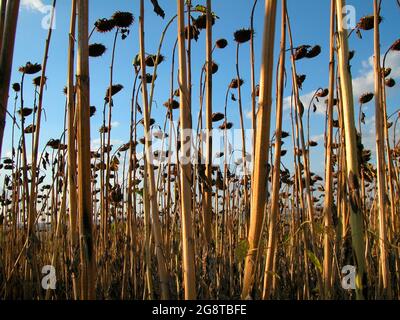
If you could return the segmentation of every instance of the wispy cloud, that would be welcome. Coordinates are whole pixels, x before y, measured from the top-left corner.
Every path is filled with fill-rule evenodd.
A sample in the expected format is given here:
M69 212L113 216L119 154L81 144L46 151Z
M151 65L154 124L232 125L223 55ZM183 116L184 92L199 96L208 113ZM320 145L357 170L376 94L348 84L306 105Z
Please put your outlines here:
M360 75L356 77L353 77L353 93L355 101L358 101L359 97L363 94L367 92L374 92L374 57L370 55L369 59L362 62L362 67L359 73ZM389 53L387 57L386 63L386 67L390 67L392 70L390 77L396 79L400 78L400 54L396 53ZM317 108L316 114L325 115L326 111L326 106L325 102L326 98L322 98L319 102L314 99L313 104L314 102ZM309 106L315 91L313 91L305 94L301 95L300 99L302 102L306 110ZM284 106L285 110L290 109L291 97L286 97L284 100ZM390 94L390 91L387 92Z
M120 122L116 121L115 121L111 123L111 127L114 128L118 128L120 126Z
M91 140L91 149L94 150L98 150L100 147L100 139L98 138ZM111 145L113 146L113 150L117 150L115 149L124 143L123 142L122 140L114 139L116 140L111 139Z
M42 13L46 13L47 12L46 7L47 5L41 0L22 0L22 7L28 10L37 11Z

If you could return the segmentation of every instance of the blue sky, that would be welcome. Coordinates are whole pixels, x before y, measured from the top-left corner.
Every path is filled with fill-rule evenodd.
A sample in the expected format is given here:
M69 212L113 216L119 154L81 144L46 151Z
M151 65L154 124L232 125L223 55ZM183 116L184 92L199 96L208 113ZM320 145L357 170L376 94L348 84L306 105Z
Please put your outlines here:
M304 105L308 105L309 96L318 88L327 86L328 78L328 45L330 0L288 0L288 4L295 45L308 44L312 45L319 44L322 48L322 54L315 59L300 61L298 65L298 73L308 75L302 91ZM128 142L129 136L129 115L133 76L132 60L138 52L138 25L139 1L123 0L90 0L90 25L99 18L110 17L116 10L132 12L136 19L129 36L124 42L118 39L114 77L114 83L120 83L126 88L114 98L112 139L116 144ZM48 82L44 97L44 103L47 119L41 133L42 146L51 138L58 138L62 131L64 114L65 98L62 92L66 83L67 65L66 65L70 11L70 1L59 0L57 4L56 23L50 48L47 74ZM226 0L213 0L213 9L220 18L214 26L214 39L225 38L230 42L226 50L215 50L214 59L219 65L219 71L214 77L214 111L223 111L226 88L235 74L235 56L236 46L233 40L233 34L238 28L249 27L251 9L253 1L243 0L230 1ZM46 14L42 6L50 4L51 0L23 0L18 25L12 78L12 82L19 82L21 76L17 70L28 61L42 63L45 40L48 32L40 26ZM91 79L91 105L95 105L99 111L92 119L92 141L99 137L98 130L102 122L101 110L103 106L105 90L108 86L113 33L101 34L95 32L90 42L104 43L108 49L105 55L99 58L92 58L90 63ZM373 79L371 71L371 57L373 53L373 33L364 31L362 40L353 35L350 40L350 47L356 49L356 55L352 63L355 97L364 92L373 90ZM161 105L168 99L172 49L176 35L176 22L167 33L162 52L166 59L159 67L156 85L155 104L152 116L162 126L166 109ZM176 0L158 0L166 13L165 21L153 14L151 2L146 0L145 28L146 32L146 53L156 53L161 33L167 22L176 12ZM395 0L384 0L382 15L385 19L381 25L383 53L399 36L398 29L400 10ZM198 42L193 43L193 118L197 120L200 70L205 60L205 35L203 31ZM318 172L323 172L323 149L324 117L321 103L317 113L312 115L311 136L320 142L320 146L312 151L313 164ZM242 45L240 52L241 77L246 81L243 87L243 107L246 114L251 108L250 86L249 43ZM262 36L264 1L259 0L255 17L256 43L256 70L259 70ZM373 13L373 0L354 0L346 2L356 8L357 18ZM367 117L367 126L365 130L366 144L373 146L373 124L374 106L372 102L364 108ZM398 89L388 89L389 98L388 102L389 114L400 106ZM234 122L235 128L239 129L238 104L229 100L228 111L229 121ZM400 54L389 56L389 64L394 70L394 77L398 79L400 75ZM29 77L25 91L25 106L33 106L33 88ZM8 117L6 130L4 152L9 154L11 142L11 122ZM284 130L290 131L289 110L285 110ZM9 111L13 108L13 93L10 92ZM250 121L246 116L245 122L246 128L250 127ZM194 4L204 4L205 0L193 1ZM290 96L290 86L287 87L286 96ZM289 166L292 158L287 156L286 160ZM277 32L276 49L279 41L279 32ZM285 147L290 149L289 138Z

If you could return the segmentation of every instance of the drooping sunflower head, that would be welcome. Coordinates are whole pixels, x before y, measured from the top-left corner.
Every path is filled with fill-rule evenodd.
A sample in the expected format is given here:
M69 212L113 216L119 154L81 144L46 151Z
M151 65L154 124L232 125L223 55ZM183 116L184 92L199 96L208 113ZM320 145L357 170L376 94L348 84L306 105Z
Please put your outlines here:
M36 86L40 86L42 77L40 76L39 76L33 79L33 85ZM44 84L46 84L47 78L48 77L44 77Z
M400 51L400 39L399 39L395 41L390 48L390 50L395 51Z
M225 39L223 38L216 41L216 47L220 49L224 49L228 44L228 41Z
M106 51L106 47L102 44L96 43L89 45L89 56L92 57L98 57L102 56L105 52Z
M114 13L112 17L112 20L114 20L116 26L120 28L129 28L134 22L134 18L133 14L129 12L124 12L118 11Z
M366 93L365 93L360 96L359 100L360 104L366 104L371 101L374 97L374 94L370 92Z
M114 20L112 19L108 19L104 18L102 19L98 19L95 23L96 30L101 33L104 33L112 31L115 28L116 24Z
M25 66L21 66L19 69L20 72L23 73L31 75L35 74L41 71L42 70L42 66L41 65L36 63L34 64L30 63L32 62L27 62Z
M238 30L234 33L234 39L237 43L242 44L247 42L250 41L251 38L254 33L251 29L244 29L246 28Z

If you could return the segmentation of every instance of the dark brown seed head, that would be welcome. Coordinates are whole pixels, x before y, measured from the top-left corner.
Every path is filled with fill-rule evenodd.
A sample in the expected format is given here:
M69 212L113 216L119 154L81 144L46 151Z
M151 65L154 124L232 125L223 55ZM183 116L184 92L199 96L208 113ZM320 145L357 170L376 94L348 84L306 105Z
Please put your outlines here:
M148 73L146 75L145 81L147 84L151 84L153 80L153 75ZM142 79L141 75L140 77L139 75L139 79ZM157 77L156 75L155 80Z
M303 45L299 47L298 47L295 52L294 55L294 59L297 61L302 59L306 57L307 57L308 51L309 46Z
M213 60L212 62L212 74L213 74L217 73L219 68L218 64L216 64Z
M32 62L27 62L25 66L20 67L19 70L22 74L23 73L31 75L40 72L42 69L41 65L36 63L34 64L30 63Z
M36 86L40 86L41 82L41 78L43 77L39 76L33 79L33 85ZM47 77L44 77L44 84L46 84Z
M300 88L302 87L302 85L306 79L306 75L298 75L296 76L297 80L297 83Z
M323 98L325 97L328 96L329 92L329 89L325 88L326 89L320 90L316 95L318 96L316 97Z
M104 18L96 21L95 24L96 30L101 33L104 33L112 31L115 27L116 25L114 20L112 19L108 19Z
M196 41L198 40L200 33L199 29L196 26L192 25L190 27L190 32L188 26L185 27L185 37L188 41L190 35L190 40L194 40L193 39Z
M253 32L251 29L240 29L234 33L234 39L237 43L242 44L247 42L251 39Z
M212 116L212 122L218 122L224 119L224 114L217 112L218 113L213 113Z
M106 92L105 99L108 103L110 94L113 96L118 93L123 89L123 86L120 84L115 84L117 85L112 85L110 89L109 87L108 90Z
M112 17L112 20L114 20L116 26L120 28L128 28L133 24L134 20L132 13L128 12L124 12L118 11L114 13Z
M198 18L194 20L194 25L199 29L206 29L207 23L207 15L205 14L203 14L198 17ZM215 18L216 17L212 16L212 25L216 24L215 23Z
M400 39L399 39L395 41L390 48L390 50L395 51L400 51Z
M19 83L13 83L12 88L15 92L19 92L21 88Z
M369 92L370 93L366 93L360 96L359 100L360 104L365 104L369 102L374 98L374 94Z
M106 51L106 47L102 44L96 43L89 45L89 56L92 57L98 57L102 56L105 52Z
M222 39L217 40L216 43L216 47L220 49L224 49L228 44L228 41L227 40L222 38Z
M318 45L315 46L308 51L306 55L307 58L314 58L318 56L321 52L321 47Z
M101 128L100 126L99 132L102 133L108 133L109 131L109 127L107 126L102 126Z
M33 110L32 108L23 108L19 110L18 109L18 114L22 117L27 117L32 114Z
M59 149L61 145L61 143L59 139L52 139L48 141L47 146L48 146L53 149Z
M282 131L281 136L282 139L288 138L290 135L288 132Z
M230 88L232 89L236 89L239 88L239 85L242 86L244 82L243 78L242 80L241 78L238 82L238 79L236 78L232 80L230 84Z
M219 126L219 129L224 130L229 130L233 127L233 123L229 122L224 122L223 124Z
M385 68L383 71L384 76L385 78L389 76L391 74L392 70L391 68Z
M395 80L392 78L388 78L390 79L386 79L385 82L386 86L390 88L393 88L396 84Z
M24 133L29 134L31 134L35 132L36 130L36 126L32 124L28 126L24 129Z
M162 63L165 59L166 58L162 55L156 56L158 55L150 55L146 57L145 62L147 67L153 67L157 64L158 65ZM139 59L139 64L140 62L140 57Z
M368 16L362 17L357 25L357 28L363 30L367 31L373 29L374 27L374 17L375 16L372 15ZM382 17L379 17L379 24L382 20Z
M349 52L349 61L353 59L355 55L355 51L353 50Z
M179 109L180 105L178 104L180 103L173 99L171 100L170 100L164 103L164 106L168 108L169 109L176 110L174 109Z
M94 106L90 106L90 117L94 116L96 112L96 107Z

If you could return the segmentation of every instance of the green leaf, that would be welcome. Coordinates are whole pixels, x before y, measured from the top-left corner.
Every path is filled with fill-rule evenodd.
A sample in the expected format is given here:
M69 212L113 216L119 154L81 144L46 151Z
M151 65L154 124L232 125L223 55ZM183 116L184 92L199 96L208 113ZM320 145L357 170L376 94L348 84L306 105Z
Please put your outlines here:
M207 9L206 6L201 5L197 5L191 10L205 14L207 13ZM219 19L219 18L214 12L210 13L215 17L213 18Z
M322 272L322 268L321 264L319 260L313 252L308 250L307 253L309 258L317 269L318 269L321 274Z
M201 12L202 13L206 13L207 10L205 6L201 5L197 5L192 9L195 11Z
M240 241L237 246L235 250L235 254L236 258L237 261L241 261L241 260L245 259L246 256L249 248L249 245L247 239L243 239L245 240Z

